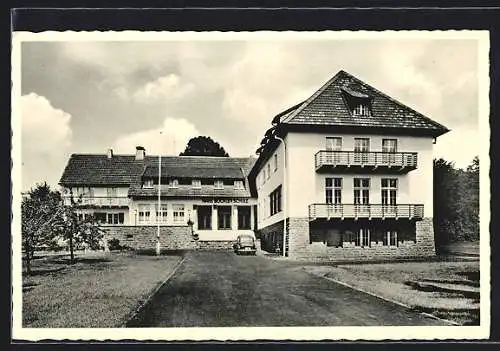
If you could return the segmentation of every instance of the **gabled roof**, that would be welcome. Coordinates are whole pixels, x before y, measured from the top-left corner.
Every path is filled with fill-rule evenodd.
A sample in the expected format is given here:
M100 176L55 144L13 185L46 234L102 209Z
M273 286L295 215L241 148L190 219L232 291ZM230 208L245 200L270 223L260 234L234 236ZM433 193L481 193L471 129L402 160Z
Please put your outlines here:
M135 160L135 156L131 155L115 155L111 158L108 158L107 155L85 154L72 154L64 170L59 183L62 185L116 185L127 186L134 182L138 175L142 173L144 169L144 161L139 160Z
M114 155L109 159L107 155L91 154L73 154L70 158L59 183L66 186L86 185L91 186L105 186L114 185L128 186L141 182L141 177L144 173L158 176L158 156L147 156L142 160L136 160L134 155ZM196 177L201 178L205 175L209 178L229 174L232 178L245 179L256 158L211 157L197 156L162 156L162 173L178 177L192 178Z
M283 125L316 125L325 126L358 127L391 128L419 130L436 137L447 132L447 128L385 94L346 72L341 70L309 98L304 102L293 107L275 117L272 122L279 122ZM344 96L345 92L357 98L369 98L371 102L371 116L352 115L346 103Z

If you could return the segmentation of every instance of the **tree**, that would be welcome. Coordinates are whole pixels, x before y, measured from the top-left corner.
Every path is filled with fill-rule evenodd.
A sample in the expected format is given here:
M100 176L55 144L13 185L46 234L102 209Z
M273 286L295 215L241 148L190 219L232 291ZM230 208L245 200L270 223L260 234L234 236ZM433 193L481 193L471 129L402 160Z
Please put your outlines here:
M81 199L75 200L71 195L69 204L65 204L61 206L60 214L54 224L53 228L56 234L67 241L68 243L70 254L70 264L75 263L74 254L75 246L84 243L90 246L90 248L95 249L99 248L99 243L103 236L104 231L99 226L94 216L79 216L76 210L77 206Z
M190 139L184 151L180 153L180 156L210 156L229 157L228 153L216 142L209 137L203 136L199 136Z
M442 160L444 159L434 160L434 221L436 245L438 249L449 242L479 240L479 160L476 156L466 170L460 169L456 169L453 163Z
M38 184L28 192L27 196L23 198L21 205L21 221L22 219L21 229L22 243L25 254L26 266L26 272L29 276L31 272L32 261L36 250L40 249L41 246L49 244L55 237L55 232L51 230L51 225L57 221L58 217L61 213L61 197L59 193L51 190L47 183L42 184Z

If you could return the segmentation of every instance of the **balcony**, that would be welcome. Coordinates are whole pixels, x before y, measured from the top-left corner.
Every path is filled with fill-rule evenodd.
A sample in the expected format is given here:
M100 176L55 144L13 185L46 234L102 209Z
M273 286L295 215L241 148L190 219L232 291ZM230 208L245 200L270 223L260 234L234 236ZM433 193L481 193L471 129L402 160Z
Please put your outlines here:
M398 218L414 219L418 220L423 218L424 212L424 204L401 204L393 205L371 204L366 205L350 204L311 204L309 207L309 216L310 220L319 219L356 219L360 218L373 219L384 219L389 218L400 219Z
M417 152L396 152L392 153L384 152L367 152L339 151L321 150L315 154L315 167L317 172L342 171L356 172L357 171L376 171L396 173L405 173L417 168Z
M129 197L97 197L84 197L78 198L77 196L74 200L77 206L81 208L127 208L129 205ZM64 203L68 206L71 202L71 198L67 195L64 199Z

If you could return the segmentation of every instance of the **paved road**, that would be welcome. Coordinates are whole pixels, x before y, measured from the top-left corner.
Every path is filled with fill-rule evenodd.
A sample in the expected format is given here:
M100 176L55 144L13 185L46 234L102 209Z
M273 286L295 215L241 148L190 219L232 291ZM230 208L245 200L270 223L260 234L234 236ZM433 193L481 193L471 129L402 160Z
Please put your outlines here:
M129 327L193 327L256 326L357 326L410 325L443 325L441 322L374 297L351 289L305 272L299 265L257 256L238 256L232 253L200 252L193 252L188 254L184 262L167 284L161 288L137 319L130 322Z

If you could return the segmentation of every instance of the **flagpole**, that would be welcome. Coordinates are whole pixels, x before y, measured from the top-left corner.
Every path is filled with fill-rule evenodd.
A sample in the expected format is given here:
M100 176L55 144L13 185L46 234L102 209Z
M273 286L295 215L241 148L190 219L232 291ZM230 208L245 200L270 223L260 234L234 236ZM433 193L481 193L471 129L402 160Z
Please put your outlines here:
M157 216L157 226L156 255L160 255L161 248L160 243L160 218L162 218L161 203L161 152L159 152L158 157L158 208L156 212Z

